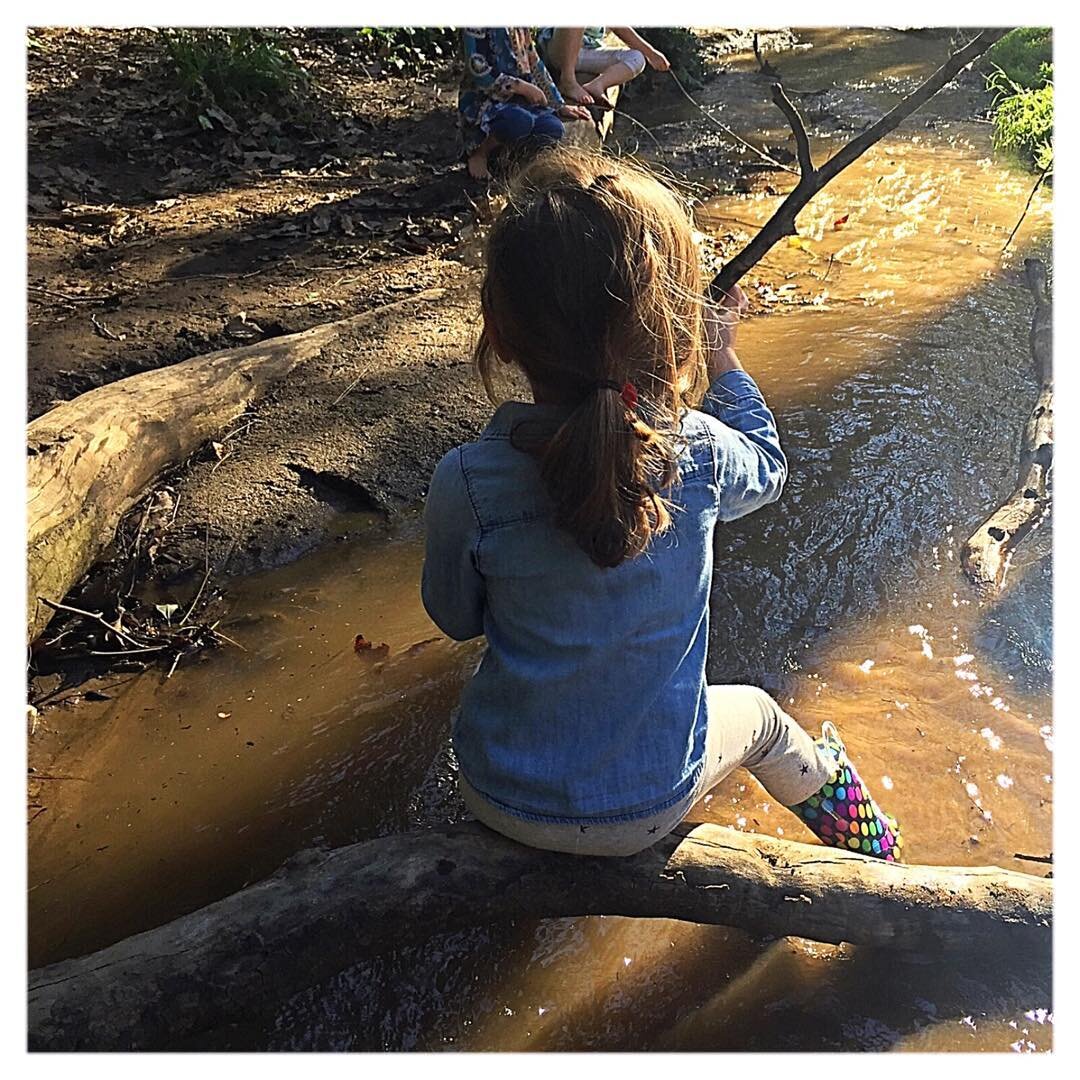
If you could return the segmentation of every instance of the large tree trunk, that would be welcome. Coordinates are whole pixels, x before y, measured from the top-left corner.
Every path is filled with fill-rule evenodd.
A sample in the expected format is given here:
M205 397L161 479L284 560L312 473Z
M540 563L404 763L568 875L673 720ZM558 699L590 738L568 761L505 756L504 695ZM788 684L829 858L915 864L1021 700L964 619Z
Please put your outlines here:
M28 428L28 493L27 640L37 639L54 613L40 598L60 602L111 542L119 521L163 470L178 463L220 432L271 386L345 330L385 310L385 306L351 318L245 347L221 351L104 385L59 406L32 422ZM442 290L432 290L418 298L437 298Z
M568 856L529 849L472 823L374 840L331 851L305 853L285 865L275 876L194 913L85 957L52 965L29 974L29 1042L34 1049L125 1049L170 1047L223 1023L262 1010L374 953L447 930L514 918L599 914L667 918L734 926L770 938L793 935L831 943L850 942L924 952L947 950L994 952L1005 960L1010 949L1049 953L1053 886L1044 879L994 868L900 866L821 846L800 844L710 825L685 826L636 857L610 859Z

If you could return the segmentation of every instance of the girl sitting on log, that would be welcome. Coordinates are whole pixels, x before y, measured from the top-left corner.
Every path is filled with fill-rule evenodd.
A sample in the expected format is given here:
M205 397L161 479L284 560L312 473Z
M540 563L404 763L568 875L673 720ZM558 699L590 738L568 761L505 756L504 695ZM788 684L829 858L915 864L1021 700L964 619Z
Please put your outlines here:
M494 402L493 375L500 364L514 366L529 383L533 403L503 402L479 438L447 453L432 477L426 510L427 544L422 586L423 603L438 626L456 640L487 635L487 651L466 690L452 732L464 800L478 819L508 837L534 847L590 855L630 855L656 842L676 826L700 797L740 765L749 769L777 801L794 810L823 841L891 861L898 856L899 828L874 803L830 723L817 743L760 688L705 683L714 529L776 500L788 474L772 414L735 353L736 326L746 298L736 286L718 311L708 306L690 221L678 199L652 176L606 157L559 150L538 156L519 176L488 240L477 365Z
M535 146L555 145L565 133L561 119L590 120L588 112L580 106L565 103L538 55L529 28L473 28L461 30L465 61L463 81L459 94L459 111L468 172L476 180L489 178L488 158L498 147L528 144Z

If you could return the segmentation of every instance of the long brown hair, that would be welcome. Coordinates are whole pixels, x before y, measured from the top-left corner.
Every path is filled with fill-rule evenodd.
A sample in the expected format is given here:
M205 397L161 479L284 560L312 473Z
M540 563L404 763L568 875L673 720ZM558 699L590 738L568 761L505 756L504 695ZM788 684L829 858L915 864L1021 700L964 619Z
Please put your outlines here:
M518 364L545 399L570 409L561 426L538 435L515 430L514 444L538 458L542 480L555 505L556 524L567 530L595 563L609 568L637 555L671 524L671 508L661 493L677 480L677 438L683 401L704 391L703 278L688 214L680 200L651 174L608 157L562 149L541 154L518 175L489 237L482 297L485 326L474 355L491 399L495 356ZM619 391L628 382L636 389L637 403Z

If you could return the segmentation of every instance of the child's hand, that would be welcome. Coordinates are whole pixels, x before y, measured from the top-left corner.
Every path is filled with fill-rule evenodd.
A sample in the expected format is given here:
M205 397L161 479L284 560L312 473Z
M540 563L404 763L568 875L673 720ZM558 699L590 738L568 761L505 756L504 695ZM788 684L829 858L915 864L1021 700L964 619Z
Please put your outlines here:
M591 120L591 115L584 106L578 105L565 104L557 110L557 114L561 119L576 120Z
M548 100L544 91L538 86L523 79L519 79L514 89L516 95L525 99L528 103L542 106L548 104Z
M725 295L719 307L707 306L705 312L705 333L708 350L707 368L710 382L727 371L741 370L742 366L735 351L735 342L740 315L748 309L748 300L742 289L735 283Z
M651 68L658 71L668 71L670 68L670 63L666 55L651 46L645 53L645 57L646 61Z

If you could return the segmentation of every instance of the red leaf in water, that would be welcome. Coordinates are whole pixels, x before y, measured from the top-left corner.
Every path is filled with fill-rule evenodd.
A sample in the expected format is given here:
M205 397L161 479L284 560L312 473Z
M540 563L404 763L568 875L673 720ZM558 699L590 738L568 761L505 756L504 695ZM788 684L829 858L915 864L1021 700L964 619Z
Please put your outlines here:
M833 230L838 232L849 219L850 214L846 214L835 220L833 224Z

